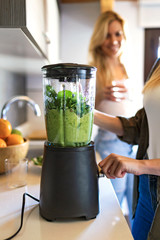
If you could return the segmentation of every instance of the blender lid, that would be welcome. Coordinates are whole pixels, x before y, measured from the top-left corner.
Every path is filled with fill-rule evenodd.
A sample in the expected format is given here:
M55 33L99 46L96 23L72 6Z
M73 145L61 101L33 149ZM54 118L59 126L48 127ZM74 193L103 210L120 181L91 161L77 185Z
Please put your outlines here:
M56 64L46 65L41 68L42 72L43 70L44 77L51 78L55 78L61 80L59 81L64 81L64 77L66 81L73 82L77 81L79 78L82 79L89 79L95 76L96 70L97 70L96 67L95 67L88 65L79 64L73 63L58 63L60 64Z

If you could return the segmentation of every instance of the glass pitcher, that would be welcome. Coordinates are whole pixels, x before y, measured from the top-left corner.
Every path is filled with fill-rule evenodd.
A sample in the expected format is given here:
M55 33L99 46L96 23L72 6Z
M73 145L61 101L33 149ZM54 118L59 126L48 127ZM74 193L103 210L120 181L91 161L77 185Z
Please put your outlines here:
M45 122L46 126L47 138L48 142L54 146L65 147L79 147L84 146L90 143L91 139L93 124L93 113L95 102L95 90L96 68L88 65L83 65L67 63L61 64L47 65L42 67L43 77L43 86L44 106Z

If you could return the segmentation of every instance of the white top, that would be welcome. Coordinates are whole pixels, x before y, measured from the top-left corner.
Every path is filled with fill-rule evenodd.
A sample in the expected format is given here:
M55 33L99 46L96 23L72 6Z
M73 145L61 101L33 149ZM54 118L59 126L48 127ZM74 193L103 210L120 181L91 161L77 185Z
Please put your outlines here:
M146 111L148 121L149 129L149 140L148 155L150 159L159 158L160 158L160 86L158 86L153 89L149 90L144 94L144 98L143 103L144 101L144 107Z
M37 202L26 196L26 203L23 227L19 233L14 239L21 240L27 240L31 239L38 240L97 240L133 240L133 238L127 223L124 217L115 194L112 186L110 180L105 177L99 178L99 196L100 212L95 219L90 220L72 219L71 221L67 220L61 220L53 222L48 222L39 215L39 208ZM34 197L39 198L41 168L35 166L30 166L28 176L28 186L10 190L5 187L6 176L0 174L0 240L4 239L15 233L19 226L20 222L20 215L22 203L22 196L25 191Z
M125 80L115 80L114 82L118 84L119 83L124 83L126 87L127 87L129 92L124 94L124 93L114 93L117 94L117 98L118 98L118 94L120 95L122 94L126 95L126 99L119 102L116 102L105 99L100 102L97 107L97 110L101 111L108 114L115 116L123 116L128 117L133 115L133 104L130 98L131 92L130 88L132 87L130 86L129 85L131 80L127 79L123 79Z

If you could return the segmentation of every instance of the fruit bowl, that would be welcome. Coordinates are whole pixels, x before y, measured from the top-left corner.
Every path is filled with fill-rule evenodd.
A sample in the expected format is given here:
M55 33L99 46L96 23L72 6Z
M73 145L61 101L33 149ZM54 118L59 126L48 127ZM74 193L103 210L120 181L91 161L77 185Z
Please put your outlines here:
M5 147L1 147L0 150L0 174L5 173L5 159L10 158L11 158L17 161L18 164L19 160L25 158L28 152L29 146L29 140L28 140L24 138L24 143L16 145L13 145Z

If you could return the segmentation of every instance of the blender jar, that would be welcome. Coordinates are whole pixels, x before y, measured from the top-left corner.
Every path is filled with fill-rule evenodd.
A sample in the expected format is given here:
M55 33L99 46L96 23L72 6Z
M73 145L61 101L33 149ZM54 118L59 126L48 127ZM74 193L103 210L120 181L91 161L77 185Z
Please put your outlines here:
M84 146L90 143L91 139L92 130L93 124L93 113L95 101L95 90L96 68L88 65L70 64L56 64L52 65L47 65L42 67L43 77L43 85L44 107L46 129L48 142L54 146L61 147L77 147Z

